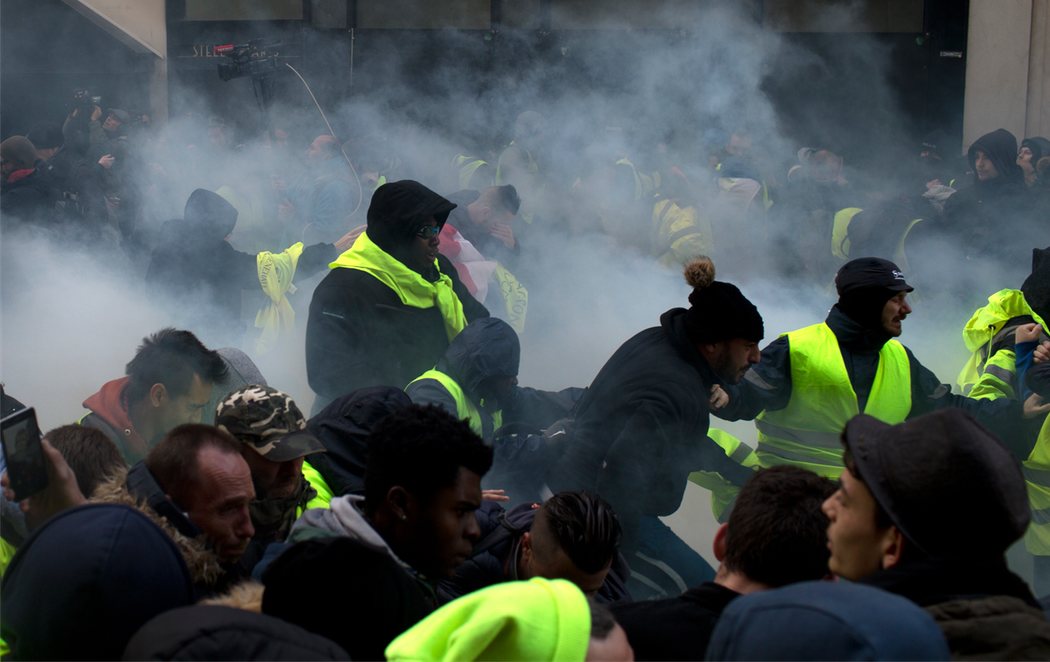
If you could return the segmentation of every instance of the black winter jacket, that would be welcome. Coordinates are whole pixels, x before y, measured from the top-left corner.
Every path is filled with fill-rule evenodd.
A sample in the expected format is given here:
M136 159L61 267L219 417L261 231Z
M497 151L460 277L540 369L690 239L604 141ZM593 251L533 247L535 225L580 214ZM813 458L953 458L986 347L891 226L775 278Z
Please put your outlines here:
M364 388L336 399L309 420L307 424L308 431L318 438L327 451L309 456L309 462L321 475L331 490L334 497L352 493L363 494L365 469L367 462L367 444L368 436L375 425L386 416L412 404L410 398L399 388L381 386Z
M643 330L621 346L607 362L577 405L574 432L559 465L553 471L551 486L554 491L582 489L597 492L614 506L624 526L625 547L633 542L638 515L662 516L673 513L681 504L689 474L700 469L718 472L730 481L742 485L753 472L729 460L724 451L707 436L710 421L708 403L710 388L721 382L687 337L685 322L686 309L676 308L661 315L660 326Z
M315 291L310 306L306 338L306 359L309 384L318 396L314 406L315 413L335 398L363 387L383 385L402 388L425 371L434 367L450 344L439 307L417 308L406 305L393 290L369 274L356 269L335 268L323 279ZM453 204L416 182L395 182L378 188L368 212L368 237L383 250L396 257L405 244L413 240L415 231L431 216L442 226ZM468 322L488 315L488 311L470 295L450 261L442 255L437 256L438 271L450 277ZM434 281L438 274L423 274Z

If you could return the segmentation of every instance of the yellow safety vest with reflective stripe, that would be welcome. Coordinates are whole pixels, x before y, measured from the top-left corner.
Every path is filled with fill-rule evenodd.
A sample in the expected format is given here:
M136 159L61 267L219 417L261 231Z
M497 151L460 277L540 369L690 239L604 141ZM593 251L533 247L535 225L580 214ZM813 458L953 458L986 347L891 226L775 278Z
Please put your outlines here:
M1029 316L1046 331L1045 323L1028 304L1020 290L1004 289L988 297L988 303L975 311L964 327L962 334L964 342L971 355L956 379L963 393L974 398L973 390L979 381L988 379L987 372L996 380L992 387L1002 384L1009 389L1007 393L1013 393L1015 369L1013 349L1002 349L991 356L992 348L1010 332L1003 332L1007 322L1012 318ZM990 397L986 391L984 397Z
M858 399L850 381L836 336L825 322L787 333L790 354L791 394L787 407L774 411L764 411L757 417L758 441L757 456L762 467L784 464L799 466L831 478L837 478L843 469L840 436L848 420L859 413ZM880 349L878 366L864 412L889 424L904 422L911 409L911 372L906 350L897 340L890 340Z
M1050 416L1047 416L1043 423L1035 445L1029 456L1022 464L1026 482L1032 516L1031 522L1025 534L1025 547L1031 554L1039 556L1050 556Z
M316 496L307 502L304 507L300 507L297 512L297 517L302 515L303 510L318 508L330 508L330 503L334 495L331 488L317 470L308 461L304 461L302 467L302 475L310 485L316 491Z
M699 214L695 206L680 207L673 199L661 199L654 204L652 212L651 241L653 251L658 257L658 261L666 266L678 268L697 256L712 254L714 245L712 228L708 219Z
M717 521L724 522L727 518L732 505L739 492L740 487L728 481L717 472L707 471L697 471L689 474L689 481L711 491L712 512ZM736 437L721 429L711 428L708 432L708 437L721 447L729 458L742 466L751 468L759 466L759 461L755 451Z
M504 301L506 320L518 334L524 333L526 316L528 307L528 291L513 274L501 265L497 265L492 275L499 287L501 297Z
M428 379L432 379L440 383L449 393L456 403L457 411L457 418L467 420L472 431L487 441L484 432L484 426L480 410L471 402L460 385L449 375L432 368L409 384ZM498 410L492 414L493 422L492 433L502 428L502 412Z

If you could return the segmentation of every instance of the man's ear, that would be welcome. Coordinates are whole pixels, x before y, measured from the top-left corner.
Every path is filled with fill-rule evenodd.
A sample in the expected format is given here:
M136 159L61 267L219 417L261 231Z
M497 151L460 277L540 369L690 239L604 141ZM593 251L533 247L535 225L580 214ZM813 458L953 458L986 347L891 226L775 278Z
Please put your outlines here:
M728 529L728 523L722 523L716 532L713 543L713 550L716 560L722 562L726 554L726 541Z
M149 392L150 402L153 407L158 407L166 404L169 398L169 394L164 383L156 383L150 388Z
M897 527L891 525L883 535L880 542L882 549L882 556L881 563L883 569L891 568L900 563L904 545L904 539L902 534Z
M388 491L386 497L386 505L394 518L400 521L407 520L413 507L413 500L410 494L401 486L393 486Z

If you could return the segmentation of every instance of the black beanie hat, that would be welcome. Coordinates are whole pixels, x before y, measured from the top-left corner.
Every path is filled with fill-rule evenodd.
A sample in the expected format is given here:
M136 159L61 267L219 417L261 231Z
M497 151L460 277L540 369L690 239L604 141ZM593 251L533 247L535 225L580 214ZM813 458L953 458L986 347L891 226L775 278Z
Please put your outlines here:
M839 295L838 308L849 317L865 328L881 328L882 312L886 302L901 292L910 292L914 289L906 282L900 269L891 261L874 257L863 257L849 261L838 270L835 280L836 288Z
M715 266L709 257L701 256L686 264L684 270L685 281L694 288L689 298L691 306L686 313L686 328L691 341L699 343L712 343L737 338L758 342L764 337L763 321L756 307L733 284L714 280Z

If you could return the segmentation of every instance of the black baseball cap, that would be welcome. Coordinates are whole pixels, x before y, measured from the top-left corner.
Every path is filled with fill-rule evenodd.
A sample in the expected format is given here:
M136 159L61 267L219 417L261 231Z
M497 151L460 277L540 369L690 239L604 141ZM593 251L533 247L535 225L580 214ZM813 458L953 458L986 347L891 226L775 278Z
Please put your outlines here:
M841 267L835 277L835 283L837 291L840 297L853 291L864 288L880 288L896 292L910 292L915 289L905 281L903 273L895 263L881 258L871 257L864 257L852 260Z

